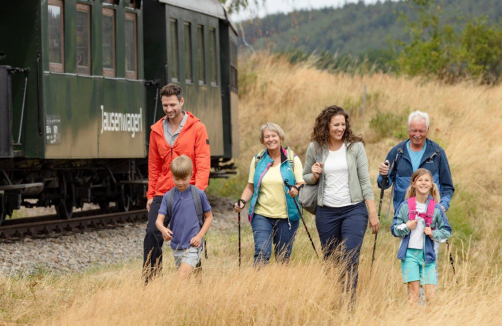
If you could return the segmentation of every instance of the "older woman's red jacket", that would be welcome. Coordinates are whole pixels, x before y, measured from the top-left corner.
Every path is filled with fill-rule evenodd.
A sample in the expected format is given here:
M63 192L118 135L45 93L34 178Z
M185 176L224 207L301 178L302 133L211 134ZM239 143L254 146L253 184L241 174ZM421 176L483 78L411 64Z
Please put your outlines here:
M170 166L171 162L177 157L183 155L187 156L192 160L194 167L194 171L190 182L202 190L207 189L209 177L211 161L210 160L210 150L209 141L205 125L191 113L186 111L188 118L172 148L165 138L163 128L163 122L166 116L151 126L152 131L150 135L148 173L149 182L147 196L148 200L157 196L162 196L174 186Z

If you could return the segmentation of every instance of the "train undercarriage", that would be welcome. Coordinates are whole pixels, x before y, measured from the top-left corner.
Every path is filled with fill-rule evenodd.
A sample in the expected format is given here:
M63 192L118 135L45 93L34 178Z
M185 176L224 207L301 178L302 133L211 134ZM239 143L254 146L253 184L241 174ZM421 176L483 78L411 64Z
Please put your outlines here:
M148 161L145 157L140 159L61 160L19 159L1 160L0 165L0 226L7 217L12 217L14 211L24 207L28 208L43 207L54 207L60 219L70 219L75 208L82 208L86 203L98 205L105 212L113 202L118 211L128 211L133 208L141 209L146 206L146 194L148 187ZM236 173L235 167L232 160L215 159L210 178L226 178Z
M25 159L19 160L13 159L3 163L0 167L0 225L7 216L12 216L14 211L24 206L28 208L39 207L54 207L59 218L68 219L72 217L74 208L82 208L86 202L98 205L101 209L105 210L114 202L118 211L127 211L134 207L145 207L148 183L147 174L147 159L79 160L31 160Z

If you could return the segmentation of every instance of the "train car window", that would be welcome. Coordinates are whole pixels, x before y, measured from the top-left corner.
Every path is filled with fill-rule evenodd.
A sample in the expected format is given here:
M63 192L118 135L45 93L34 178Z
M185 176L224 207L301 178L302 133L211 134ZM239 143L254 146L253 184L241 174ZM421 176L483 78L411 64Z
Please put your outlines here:
M116 63L115 54L115 11L107 8L103 8L102 29L102 36L103 58L103 75L106 77L115 77L115 67Z
M204 85L206 80L205 75L205 54L204 33L204 26L202 25L198 25L197 28L197 32L198 54L198 65L199 83L200 85Z
M237 46L236 42L232 40L231 43L230 47L231 55L231 84L231 91L238 93L238 80L237 61L238 59L237 54Z
M191 83L193 82L192 65L192 46L191 27L191 23L189 22L185 22L184 25L184 37L185 59L185 67L186 81L187 83Z
M129 1L128 7L136 9L140 9L141 4L141 0L129 0L128 3Z
M64 72L64 8L62 0L49 0L48 11L48 30L49 34L48 41L49 41L48 48L49 70L53 72Z
M76 30L77 32L77 73L81 74L90 75L91 73L91 9L90 5L81 4L77 4Z
M178 24L176 19L170 19L170 43L171 47L170 51L171 55L171 76L173 82L179 82L179 68L178 45Z
M213 86L217 86L217 59L216 48L217 50L216 41L216 30L214 29L210 29L210 50L209 48L210 54L210 69L211 85Z
M137 79L137 14L133 13L126 12L125 21L125 30L126 62L126 78L133 79Z

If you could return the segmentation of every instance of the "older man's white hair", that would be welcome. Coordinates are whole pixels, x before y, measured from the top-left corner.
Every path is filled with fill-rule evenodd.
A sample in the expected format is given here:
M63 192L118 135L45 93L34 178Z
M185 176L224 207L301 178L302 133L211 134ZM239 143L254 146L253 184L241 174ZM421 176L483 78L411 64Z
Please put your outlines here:
M408 128L410 127L412 120L416 119L420 119L425 121L427 129L428 127L429 129L429 116L427 113L417 110L412 112L411 112L408 119Z

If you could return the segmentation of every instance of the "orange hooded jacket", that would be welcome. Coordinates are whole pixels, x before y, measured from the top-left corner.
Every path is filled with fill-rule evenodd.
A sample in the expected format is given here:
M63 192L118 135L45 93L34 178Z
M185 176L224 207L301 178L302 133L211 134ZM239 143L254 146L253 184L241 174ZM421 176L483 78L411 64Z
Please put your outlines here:
M170 166L172 161L177 157L183 155L187 156L192 160L194 169L190 183L202 190L207 189L211 165L209 141L205 125L197 118L191 112L185 111L188 117L186 122L172 147L168 143L164 135L163 125L164 117L151 126L151 130L149 149L148 175L149 181L148 186L147 199L151 199L157 196L162 196L174 186Z

